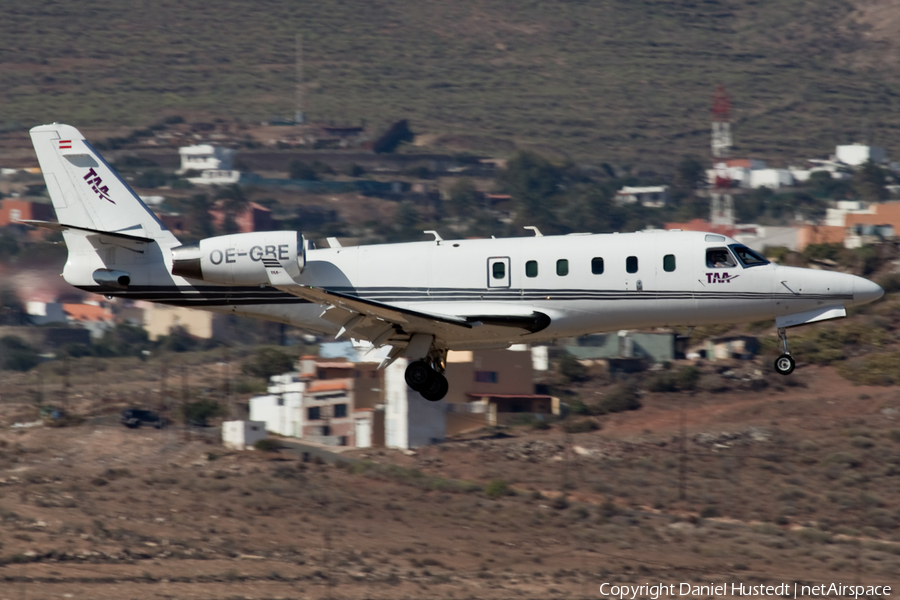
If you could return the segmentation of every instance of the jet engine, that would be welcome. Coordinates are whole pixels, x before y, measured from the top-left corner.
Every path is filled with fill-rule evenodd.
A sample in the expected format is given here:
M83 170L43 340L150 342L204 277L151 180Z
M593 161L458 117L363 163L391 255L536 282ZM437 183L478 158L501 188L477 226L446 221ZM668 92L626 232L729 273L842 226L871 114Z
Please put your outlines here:
M180 246L172 249L172 275L214 283L234 285L263 285L270 282L265 269L276 263L285 269L286 273L296 280L305 266L306 246L303 236L299 232L279 231L275 232L257 232L219 236L204 239L197 243Z

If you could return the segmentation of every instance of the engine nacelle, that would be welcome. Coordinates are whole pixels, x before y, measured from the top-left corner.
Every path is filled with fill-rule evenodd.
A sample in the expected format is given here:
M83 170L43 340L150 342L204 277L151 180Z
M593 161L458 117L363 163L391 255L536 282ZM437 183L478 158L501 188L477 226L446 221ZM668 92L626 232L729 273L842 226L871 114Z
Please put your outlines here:
M215 283L234 285L261 285L269 283L265 262L277 261L293 279L298 278L305 265L305 240L300 232L286 231L271 232L257 232L227 235L204 239L197 243L180 246L172 249L173 256L172 275Z

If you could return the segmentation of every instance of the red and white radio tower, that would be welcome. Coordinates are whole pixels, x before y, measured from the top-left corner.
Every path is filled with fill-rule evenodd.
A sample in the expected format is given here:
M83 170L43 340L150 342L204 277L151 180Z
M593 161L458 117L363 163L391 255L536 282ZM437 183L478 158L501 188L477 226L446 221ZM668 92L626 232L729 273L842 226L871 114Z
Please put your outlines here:
M730 100L723 86L719 85L714 93L712 109L712 133L711 140L712 160L715 177L713 188L711 193L710 220L711 224L733 226L735 223L733 198L730 193L731 181L726 161L730 153L732 142L730 123Z

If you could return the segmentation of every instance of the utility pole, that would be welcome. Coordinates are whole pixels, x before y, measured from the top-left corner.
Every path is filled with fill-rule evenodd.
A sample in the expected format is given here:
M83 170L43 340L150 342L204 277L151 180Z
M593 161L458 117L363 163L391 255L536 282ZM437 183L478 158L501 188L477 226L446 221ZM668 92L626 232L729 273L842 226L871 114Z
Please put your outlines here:
M682 406L680 417L681 430L680 441L679 479L679 496L680 500L685 500L686 496L686 462L687 458L686 451L686 428L684 408Z
M303 76L302 53L302 34L297 32L295 40L295 58L296 80L296 103L294 121L297 126L306 122L303 107Z
M70 383L70 366L68 353L65 353L63 357L63 380L62 401L65 409L68 411Z
M159 401L160 409L164 414L168 413L167 390L167 360L163 357L160 367L160 394Z

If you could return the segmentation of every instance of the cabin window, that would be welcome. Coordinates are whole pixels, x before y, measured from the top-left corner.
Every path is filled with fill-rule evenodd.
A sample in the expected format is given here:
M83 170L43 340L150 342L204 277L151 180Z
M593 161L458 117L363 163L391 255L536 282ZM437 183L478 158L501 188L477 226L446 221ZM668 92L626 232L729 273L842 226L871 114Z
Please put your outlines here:
M556 271L558 276L564 276L568 275L569 269L568 259L559 259L556 264Z
M629 256L626 260L626 271L629 273L637 273L638 269L638 258L635 256Z
M665 272L674 272L676 268L676 260L675 255L670 254L664 256L663 263L663 267Z
M531 260L526 262L526 276L530 278L537 277L538 273L538 265L537 261Z
M592 274L603 274L604 270L604 261L602 257L594 257L591 262Z
M706 264L707 268L732 268L737 265L727 248L722 247L720 248L709 248L706 252Z
M320 407L308 407L308 420L312 421L313 420L320 420Z
M506 266L504 262L495 262L492 266L493 279L504 279L506 274L505 272Z

